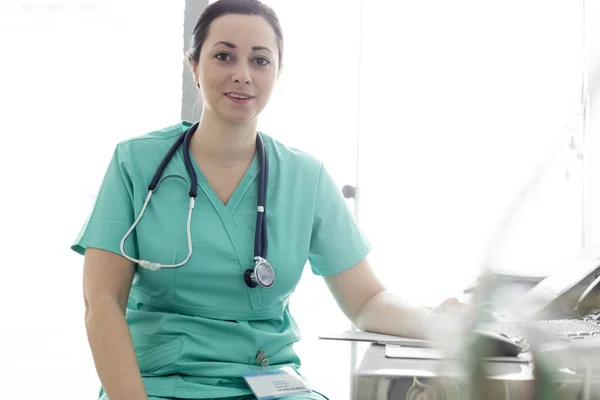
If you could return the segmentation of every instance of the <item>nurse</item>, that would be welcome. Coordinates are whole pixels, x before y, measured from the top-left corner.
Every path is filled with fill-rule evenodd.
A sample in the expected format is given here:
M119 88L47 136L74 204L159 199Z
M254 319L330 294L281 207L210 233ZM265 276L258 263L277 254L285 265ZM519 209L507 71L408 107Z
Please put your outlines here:
M321 162L301 150L290 148L257 129L257 118L269 100L283 64L283 33L274 11L256 0L220 0L207 7L196 23L188 55L189 64L203 100L202 116L196 124L184 121L117 144L89 218L71 248L84 256L85 325L101 386L99 398L112 400L175 399L254 399L252 375L276 371L279 381L293 382L299 375L300 360L292 346L301 337L287 304L308 260L313 273L323 277L342 310L361 330L407 336L421 337L425 311L405 304L388 292L374 274L367 260L369 245L356 225L336 185ZM327 399L324 395L308 390L290 399Z

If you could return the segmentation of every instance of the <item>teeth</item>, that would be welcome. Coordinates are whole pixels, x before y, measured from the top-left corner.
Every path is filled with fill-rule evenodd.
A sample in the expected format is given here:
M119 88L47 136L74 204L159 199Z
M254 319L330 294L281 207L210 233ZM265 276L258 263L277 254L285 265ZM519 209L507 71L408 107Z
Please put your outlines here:
M229 93L228 96L241 99L248 99L251 97L247 96L241 95L233 93Z

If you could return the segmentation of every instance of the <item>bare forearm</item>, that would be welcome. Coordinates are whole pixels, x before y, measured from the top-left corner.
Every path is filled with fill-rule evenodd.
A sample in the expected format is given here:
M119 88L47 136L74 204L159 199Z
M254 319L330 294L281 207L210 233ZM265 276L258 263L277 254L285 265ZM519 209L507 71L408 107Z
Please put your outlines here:
M106 393L111 400L148 400L139 369L130 334L125 317L117 301L108 300L97 304L90 306L86 316L86 327L90 346L99 378Z
M424 329L425 318L429 313L427 310L409 305L387 290L384 290L372 297L363 307L357 317L355 323L359 329L370 332L415 338L424 338L425 334Z

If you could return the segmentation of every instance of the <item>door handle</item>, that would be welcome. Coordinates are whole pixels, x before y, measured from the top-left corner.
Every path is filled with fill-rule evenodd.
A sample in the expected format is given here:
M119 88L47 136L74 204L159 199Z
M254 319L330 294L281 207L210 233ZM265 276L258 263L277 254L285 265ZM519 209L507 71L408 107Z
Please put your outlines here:
M355 198L356 194L356 187L355 187L351 185L344 185L342 189L342 193L343 195L346 199Z

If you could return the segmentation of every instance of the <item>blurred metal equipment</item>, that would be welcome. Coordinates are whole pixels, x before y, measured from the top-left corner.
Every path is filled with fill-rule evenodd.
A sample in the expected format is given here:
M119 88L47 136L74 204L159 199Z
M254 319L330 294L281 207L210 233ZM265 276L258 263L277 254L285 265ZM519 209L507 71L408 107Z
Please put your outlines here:
M451 363L443 360L429 359L386 358L384 346L373 344L367 351L355 375L354 400L386 400L390 399L441 400L469 399L471 390L469 382L465 377L466 373L458 361ZM531 362L489 361L484 364L486 378L483 383L485 386L486 400L503 399L533 399L534 387L533 366Z
M491 274L485 274L479 282L471 306L472 317L460 322L457 330L444 330L452 320L445 319L432 330L439 334L430 345L416 347L408 342L390 350L391 344L376 342L368 349L354 377L353 400L415 399L419 400L540 399L575 399L579 400L600 399L600 277L600 244L584 252L560 269L520 295L506 296L506 281ZM508 338L520 338L519 344L523 343L522 352L517 356L489 357L475 333L481 329L503 335ZM459 332L452 340L447 332Z

